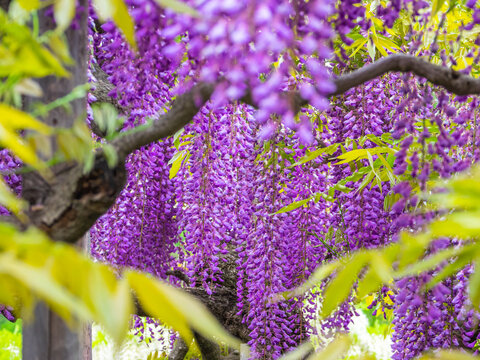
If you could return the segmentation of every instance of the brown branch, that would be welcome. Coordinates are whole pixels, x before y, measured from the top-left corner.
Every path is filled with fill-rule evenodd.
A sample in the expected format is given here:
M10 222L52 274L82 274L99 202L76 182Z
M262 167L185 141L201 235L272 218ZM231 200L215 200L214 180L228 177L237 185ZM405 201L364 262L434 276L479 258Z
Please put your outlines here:
M166 275L173 276L182 281L186 283L188 287L190 285L190 281L187 275L178 269L174 269L176 270L172 270L166 271Z
M469 76L448 68L430 63L418 57L400 54L398 55L392 55L381 59L371 64L365 66L348 74L337 77L334 81L337 90L329 96L342 94L350 89L390 72L412 73L427 80L433 84L440 86L457 95L471 95L480 94L480 79L475 79Z
M116 87L108 80L108 75L102 70L98 64L92 62L91 67L91 71L93 75L97 81L93 85L93 89L90 93L96 98L96 102L103 103L109 103L115 106L120 113L124 113L129 110L125 106L120 105L117 99L109 95Z
M480 94L480 79L476 79L448 68L430 63L418 57L407 55L391 55L352 72L333 79L336 89L329 97L342 94L351 89L390 72L412 73L427 80L433 84L440 86L457 95L467 95ZM124 136L115 140L114 144L116 148L123 157L135 150L152 142L172 135L191 121L200 108L210 97L214 90L214 84L200 83L184 94L178 97L174 102L171 110L157 119L152 126ZM293 108L297 111L308 104L307 100L301 98L298 92L285 94L292 102ZM249 105L256 106L249 91L240 101Z
M166 113L160 116L154 121L152 125L140 130L127 133L115 139L112 143L119 155L119 159L123 159L130 153L142 147L158 140L172 135L189 123L197 113L202 106L208 101L214 90L214 84L201 83L196 85L189 91L177 97L173 103L171 109Z

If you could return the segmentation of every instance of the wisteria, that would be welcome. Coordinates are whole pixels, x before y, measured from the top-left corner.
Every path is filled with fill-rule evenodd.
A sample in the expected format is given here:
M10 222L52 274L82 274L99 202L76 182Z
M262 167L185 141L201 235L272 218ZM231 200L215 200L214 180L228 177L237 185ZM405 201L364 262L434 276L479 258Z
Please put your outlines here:
M198 113L174 135L138 148L125 158L127 181L114 204L89 231L91 257L114 266L119 279L126 268L144 271L198 296L229 330L235 326L250 349L250 359L276 359L311 338L322 338L324 347L337 333L347 333L358 311L357 285L366 274L362 272L333 314L323 319L318 317L330 279L323 280L301 296L290 298L284 294L305 283L319 266L364 249L380 249L398 241L400 232L418 233L443 212L426 203L440 181L469 170L480 158L479 99L474 96L457 96L408 73L388 72L340 94L335 85L341 77L396 53L411 54L453 70L450 76L477 75L480 39L473 30L480 24L480 7L476 1L466 1L453 10L443 3L419 0L366 1L300 0L189 0L163 8L163 1L125 0L135 26L136 49L113 20L100 21L94 5L90 3L88 25L90 60L88 74L92 89L88 97L87 122L94 130L97 99L95 91L101 80L108 82L109 102L124 122L109 136L118 139L168 113L180 97L203 83L215 86L205 105L197 93ZM469 263L428 290L425 285L453 260L445 260L435 269L417 276L410 275L378 287L368 308L386 315L386 309L393 312L393 360L408 360L430 349L455 348L478 352L480 313L472 308L467 289L475 265ZM9 185L18 196L22 189L21 178L15 171L21 163L3 149L0 154L0 169ZM463 245L458 238L437 238L426 255ZM229 317L217 314L211 304L228 292ZM12 308L0 305L0 313L13 322ZM112 140L97 133L93 137L99 147ZM144 340L143 319L136 317L134 324ZM153 334L170 349L166 334ZM448 32L461 34L454 41Z
M326 97L336 89L330 80L335 33L348 45L354 42L346 36L357 26L365 33L373 23L364 20L364 7L343 2L334 21L327 20L336 11L334 2L322 0L305 2L189 2L202 16L197 18L162 9L150 1L129 2L135 21L139 55L130 50L113 23L92 23L94 59L108 75L115 88L111 93L129 113L127 128L144 122L148 117L165 110L171 97L186 91L196 82L219 82L211 100L173 142L163 141L136 152L127 159L130 180L115 206L94 226L92 254L119 267L133 266L165 279L170 268L185 272L190 285L213 295L224 285L223 263L235 260L237 311L247 328L252 358L276 358L314 334L318 296L311 292L301 299L280 303L270 301L274 295L302 284L319 264L359 249L383 246L395 240L397 232L404 228L419 229L433 214L410 213L419 206L418 194L433 173L445 177L468 168L478 156L476 126L469 126L478 100L459 101L408 77L391 74L355 88L330 102ZM468 269L424 295L421 290L424 277L399 280L393 293L385 287L372 307L388 296L394 299L394 359L409 359L430 347L472 346L475 323L467 313L465 286L468 279ZM353 293L331 318L323 320L321 327L324 336L346 330L355 312ZM295 119L291 101L281 93L295 88L312 106ZM390 7L380 7L377 14L391 28L405 2L393 1ZM336 157L356 149L371 149L373 154L356 163L336 164ZM336 146L332 152L303 164L295 163L317 148ZM246 96L249 91L258 108L229 103ZM421 14L427 2L412 2L412 14ZM344 70L347 66L345 49L337 60ZM288 211L280 210L304 199L304 204ZM381 146L393 149L382 153L374 152ZM445 330L445 322L454 327Z

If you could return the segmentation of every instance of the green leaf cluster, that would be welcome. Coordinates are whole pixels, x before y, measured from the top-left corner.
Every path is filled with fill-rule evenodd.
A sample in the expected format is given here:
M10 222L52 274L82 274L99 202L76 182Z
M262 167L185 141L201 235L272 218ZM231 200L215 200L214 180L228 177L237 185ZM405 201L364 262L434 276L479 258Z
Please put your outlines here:
M105 265L94 262L71 246L52 242L41 232L33 228L21 233L11 226L0 223L0 302L16 308L24 318L29 320L33 305L37 299L43 300L73 327L83 321L94 321L102 325L113 339L119 344L127 333L131 316L137 304L152 316L158 318L164 325L175 328L189 345L193 342L193 329L208 338L227 344L232 347L239 347L239 341L227 333L201 303L181 290L148 275L126 269L121 273Z
M469 263L480 263L480 199L480 168L476 167L470 174L457 177L447 182L438 184L443 191L429 195L428 200L432 206L446 211L446 215L432 222L421 233L401 232L399 241L383 248L365 250L346 255L334 261L321 265L306 283L295 290L283 293L281 298L289 298L299 296L326 279L329 279L324 295L321 314L325 317L331 314L349 295L353 291L359 301L382 286L391 284L392 280L408 276L414 276L429 271L433 271L433 277L425 287L425 291L431 288L439 282L452 275ZM478 309L480 305L480 266L477 265L469 283L469 295L474 307ZM453 237L462 241L460 245L444 249L430 254L430 244L439 237Z

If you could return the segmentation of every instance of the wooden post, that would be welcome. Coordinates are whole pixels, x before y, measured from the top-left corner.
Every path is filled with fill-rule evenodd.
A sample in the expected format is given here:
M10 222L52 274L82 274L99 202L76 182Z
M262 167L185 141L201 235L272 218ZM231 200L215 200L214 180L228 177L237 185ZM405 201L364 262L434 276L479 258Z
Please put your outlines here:
M70 329L62 319L48 308L44 303L38 303L34 312L34 319L32 323L24 323L22 337L23 335L22 354L22 360L92 360L92 351L91 328L91 324L85 324L77 331ZM86 250L89 248L88 233L79 243L82 249Z
M44 304L38 304L34 312L35 317L32 323L25 323L23 331L23 360L91 360L91 338L89 329L78 332L72 330L54 313ZM88 4L86 0L78 0L77 9L83 9L81 14L76 14L76 29L70 28L65 32L71 56L75 62L73 66L68 68L71 75L65 79L52 76L43 78L38 81L44 93L41 101L47 103L69 94L77 86L87 83L87 66L88 62L87 35L87 20ZM74 100L71 104L71 113L62 108L55 109L42 119L48 125L56 127L71 127L77 118L86 117L86 98ZM40 32L54 29L55 25L52 16L41 12L39 18ZM27 98L26 105L30 103Z
M75 332L68 328L64 321L48 308L44 303L39 303L35 309L35 320L30 324L24 325L23 334L23 351L22 349L23 360L81 360L81 343L79 335Z
M22 360L92 360L92 351L91 324L85 324L77 331L70 329L62 319L48 308L44 303L38 303L34 312L34 321L31 323L24 323L23 329ZM79 243L82 249L87 250L89 249L88 233Z
M83 325L81 337L81 360L93 360L92 351L92 328L91 323L87 323ZM87 232L83 239L82 245L84 250L86 254L90 255L90 234L91 233Z

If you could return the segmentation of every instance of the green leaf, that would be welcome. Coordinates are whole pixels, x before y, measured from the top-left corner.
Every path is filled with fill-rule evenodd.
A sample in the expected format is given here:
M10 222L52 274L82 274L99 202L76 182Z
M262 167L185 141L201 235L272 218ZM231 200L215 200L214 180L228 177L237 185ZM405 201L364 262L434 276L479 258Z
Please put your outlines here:
M430 281L425 285L426 291L432 288L441 281L457 273L459 269L464 268L467 264L471 263L475 255L474 253L470 252L462 252L454 261L443 267L440 271L436 273Z
M63 107L68 109L70 104L68 104L74 100L79 99L85 97L87 93L90 88L90 84L89 83L77 86L68 94L60 98L58 98L51 102L46 104L34 104L36 105L32 113L33 116L44 116L54 109L59 107Z
M51 54L32 34L30 29L13 21L9 20L10 19L0 11L0 31L2 43L0 61L0 77L18 76L21 77L41 77L49 75L67 76L68 72L64 69L56 57Z
M450 236L465 239L469 239L480 236L480 211L476 211L472 212L458 212L450 214L443 220L439 220L432 223L430 227L433 236Z
M117 110L112 104L108 103L95 103L92 107L94 121L95 121L101 131L105 133L107 138L111 138L122 126L124 122L124 118L119 116Z
M362 300L366 296L378 290L383 284L380 278L377 273L376 269L370 267L365 274L359 281L356 292L358 300Z
M428 235L422 233L413 235L413 234L406 232L400 233L400 237L399 243L400 247L398 269L399 272L411 264L415 263L424 254L427 247L431 240Z
M448 248L440 251L430 256L425 259L415 262L411 265L402 270L395 273L395 277L398 278L415 275L437 268L442 262L460 254L465 251L470 251L473 247L471 244L470 246L457 248Z
M325 290L323 303L321 313L323 318L329 316L341 303L345 301L352 290L353 285L356 281L359 273L365 266L369 258L368 253L364 252L360 252L352 256L334 278L330 281Z
M391 193L385 196L384 199L384 210L386 211L390 211L390 210L395 203L399 200L400 200L401 196L400 194L396 194L392 192Z
M136 50L136 45L134 27L134 23L129 13L126 5L123 0L94 0L94 4L100 19L104 21L112 19L117 26L123 33L126 39L134 50Z
M389 284L393 279L393 262L396 258L396 252L392 251L388 248L385 248L383 252L372 251L370 254L370 260L371 266L381 280L383 284ZM398 249L396 245L392 245L391 249L395 248Z
M314 350L313 344L309 341L302 344L293 350L288 352L279 358L278 360L295 360L302 359L312 351Z
M48 46L53 52L64 64L73 66L76 62L71 57L68 45L68 41L66 37L63 33L56 32L52 32L48 34Z
M356 191L359 192L361 192L375 177L375 173L372 169L365 177L360 185Z
M34 130L41 133L46 134L51 134L52 131L50 127L39 121L34 118L28 114L5 104L0 103L0 123L6 128L12 130L20 130L27 129Z
M190 15L193 17L199 17L199 13L193 8L181 1L177 0L155 0L160 7L168 8L178 13L182 13Z
M68 28L75 14L75 0L55 0L54 5L54 16L58 31L63 31Z
M478 258L474 263L474 273L470 276L469 281L469 297L471 301L473 306L478 310L480 306L480 262Z
M89 293L91 300L91 304L94 306L97 322L101 323L116 343L120 343L127 333L128 326L131 314L134 312L133 302L131 297L128 280L124 279L118 282L110 269L104 266L91 267L88 284L90 289Z
M281 209L271 215L277 214L284 213L292 211L301 207L307 203L311 200L313 200L310 198L306 198L308 199L299 200L292 203L288 205L281 208Z
M356 53L364 48L365 44L367 44L368 40L369 39L358 39L360 40L356 40L352 45L352 49L353 47L357 47L355 49L350 56L351 57L355 56Z
M40 97L44 94L39 84L35 81L29 78L24 78L17 83L14 88L16 92L20 94L25 95L32 97Z
M118 162L118 154L114 146L110 144L106 143L102 146L108 166L113 169L117 164Z
M20 6L24 9L28 11L37 10L40 6L40 0L17 0Z
M338 360L343 358L351 345L352 341L348 335L340 335L334 340L326 346L326 348L320 351L315 353L308 357L308 360Z
M4 126L3 123L0 123L0 145L7 148L13 152L17 156L26 163L32 166L32 167L39 168L42 164L40 160L37 156L34 149L26 143L24 139L20 136L14 132Z
M6 184L1 178L0 181L0 204L6 207L10 210L17 215L20 215L21 210L25 209L27 205L25 201L17 197Z
M309 153L301 158L296 162L292 165L289 167L291 168L305 163L315 159L321 155L324 154L332 154L336 151L339 146L339 144L333 144L327 147L318 149Z
M388 54L385 49L382 43L381 43L376 35L373 35L371 38L374 44L376 49L381 53L381 55L385 57L389 55Z
M233 348L239 348L241 342L226 332L218 322L213 315L211 315L202 303L178 289L166 283L152 279L145 275L130 270L126 275L139 300L142 307L146 310L148 314L157 318L168 326L174 327L189 344L192 339L192 335L191 328L206 337L215 341L220 341Z
M127 270L123 275L123 279L118 280L118 272L107 266L93 261L72 246L50 241L41 232L34 228L19 233L13 226L0 223L0 299L0 303L20 305L21 317L27 317L32 308L34 297L41 299L70 324L74 324L77 320L96 321L104 327L118 344L125 336L133 309L133 305L131 288L135 291L143 309L180 332L187 339L192 339L192 329L212 340L222 342L231 347L238 347L239 341L227 333L199 301L184 292L150 276Z
M340 254L327 243L326 240L323 239L315 233L313 232L307 232L307 234L315 236L332 254L338 258L340 258ZM326 237L330 234L330 238L332 237L333 233L332 233L330 233L330 229L333 232L333 229L331 228L330 227L329 232L325 237ZM322 245L317 245L320 246Z
M46 270L39 269L14 258L11 253L5 253L0 256L0 276L7 275L14 277L19 283L25 286L44 299L56 311L62 312L68 321L68 315L70 311L81 319L92 319L92 314L79 299L74 297L59 284L55 282Z
M312 288L320 284L320 282L329 276L338 268L343 265L344 259L342 258L330 263L324 264L318 267L305 283L293 290L284 292L279 295L275 300L282 300L295 297L300 296Z
M368 152L371 155L376 155L380 153L390 153L395 154L395 150L387 147L377 147L373 148L363 149L358 149L347 152L337 157L340 161L333 165L338 165L347 163L358 160L365 159L368 157Z
M176 132L173 137L174 141L174 145L177 150L179 149L180 145L180 141L181 137L184 132L184 128L182 128Z
M478 360L478 357L472 354L466 353L465 351L461 350L441 350L439 351L435 351L434 353L430 353L422 356L417 360Z
M431 18L433 18L438 12L442 7L445 2L445 0L433 0L432 3Z
M376 167L373 160L372 154L367 149L367 156L369 164L372 170L372 171L377 179L381 181L381 179L375 170ZM381 192L381 183L379 186Z
M186 149L176 153L168 163L172 165L169 172L169 178L171 179L175 177L180 169L183 162L189 153L187 149Z

